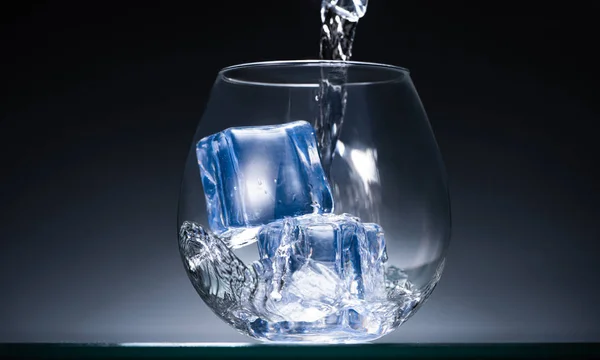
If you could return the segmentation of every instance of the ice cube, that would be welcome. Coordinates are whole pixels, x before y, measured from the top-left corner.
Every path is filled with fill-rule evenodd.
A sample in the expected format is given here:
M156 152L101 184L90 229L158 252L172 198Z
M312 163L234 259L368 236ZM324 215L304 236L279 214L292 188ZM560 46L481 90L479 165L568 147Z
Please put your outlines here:
M325 213L333 211L333 201L332 194L320 161L313 127L305 120L279 125L230 128L204 138L198 142L196 150L207 206L209 228L216 234L220 235L259 226L282 218L314 213Z
M332 289L329 295L320 295L323 300L334 303L342 298L363 299L380 296L384 288L384 264L387 260L383 231L379 225L370 223L361 223L359 219L346 214L339 215L331 214L312 214L291 218L285 218L262 227L258 233L257 240L260 258L269 261L273 264L273 272L271 297L277 300L290 301L293 297L304 298L304 290L317 289L316 283L321 282L320 289ZM316 264L322 279L313 274L311 282L303 280L309 278L301 275L311 269L314 274ZM332 277L330 273L335 274L336 284L330 284Z
M280 287L281 277L276 277L277 269L272 270L277 263L272 263L267 258L255 263L261 263L269 270L260 275L259 292L256 292L265 299L264 306L269 318L276 321L288 321L309 322L318 320L338 312L341 301L345 293L343 285L337 274L326 266L310 260L295 271L284 273L286 278L284 288Z

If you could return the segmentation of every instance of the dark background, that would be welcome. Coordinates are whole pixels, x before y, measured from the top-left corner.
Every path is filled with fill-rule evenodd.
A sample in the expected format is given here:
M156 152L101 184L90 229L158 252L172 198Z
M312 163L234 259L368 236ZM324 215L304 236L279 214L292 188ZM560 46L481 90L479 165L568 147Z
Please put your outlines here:
M317 58L319 29L319 1L211 1L185 2L18 2L2 5L0 41L0 157L2 169L0 192L0 341L248 341L214 316L194 292L179 258L176 237L176 213L179 183L190 141L219 68L248 61ZM372 0L357 30L353 60L391 63L409 68L432 123L448 169L453 205L453 238L443 279L427 304L412 319L382 342L600 341L600 309L598 242L597 135L594 125L599 120L597 35L600 7L594 2L467 2Z

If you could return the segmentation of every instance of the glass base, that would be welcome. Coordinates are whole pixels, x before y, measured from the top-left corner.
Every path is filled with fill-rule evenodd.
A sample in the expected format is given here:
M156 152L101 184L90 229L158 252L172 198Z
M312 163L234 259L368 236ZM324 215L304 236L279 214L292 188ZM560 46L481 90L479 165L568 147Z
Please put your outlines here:
M346 314L336 317L341 320L332 324L325 321L305 322L297 322L293 323L289 322L269 323L261 320L257 320L250 324L250 328L249 335L261 341L268 342L287 343L302 344L357 344L372 341L384 336L398 327L399 320L391 319L365 319L361 321L352 322L351 316Z

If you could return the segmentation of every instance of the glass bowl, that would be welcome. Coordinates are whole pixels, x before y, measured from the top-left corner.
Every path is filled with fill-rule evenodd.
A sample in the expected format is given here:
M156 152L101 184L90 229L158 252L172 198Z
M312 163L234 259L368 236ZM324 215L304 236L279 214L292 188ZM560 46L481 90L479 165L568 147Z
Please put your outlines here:
M429 121L407 70L396 66L372 63L315 60L250 63L228 67L219 72L204 112L193 138L185 166L178 210L179 247L185 269L198 294L217 316L240 332L263 341L288 342L348 343L371 341L390 333L408 319L430 296L442 273L451 230L450 202L444 165Z

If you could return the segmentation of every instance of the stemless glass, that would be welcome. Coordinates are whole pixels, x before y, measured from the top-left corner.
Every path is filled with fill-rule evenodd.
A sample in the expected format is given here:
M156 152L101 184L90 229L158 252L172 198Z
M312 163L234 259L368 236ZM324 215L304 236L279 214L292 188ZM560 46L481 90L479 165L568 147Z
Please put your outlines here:
M370 341L390 333L408 319L429 297L441 276L450 239L451 217L446 175L441 155L426 114L407 70L396 66L372 63L310 60L251 63L228 67L219 72L203 116L194 136L185 166L178 212L179 245L185 269L197 292L214 313L241 333L264 341L342 343ZM227 221L215 202L219 197L238 202L237 187L227 186L221 182L237 181L236 144L224 138L218 141L207 137L230 128L255 129L282 134L285 127L316 125L323 102L318 99L324 80L342 69L344 74L346 105L342 124L332 128L338 135L332 160L323 173L333 200L333 215L319 208L299 221L271 212L273 223L250 227L241 238L222 233L215 234L214 223ZM245 164L247 169L257 175L256 182L245 188L246 196L263 195L261 186L267 181L264 194L284 178L259 178L264 163L275 164L290 154L274 146L271 152L247 150L261 159L258 163ZM305 149L297 140L291 151L307 152L316 165L306 166L307 160L285 165L288 170L304 174L321 169L318 156L324 152L309 141ZM215 159L232 165L235 171L227 173L224 164L201 172L198 148L202 139L210 152L220 149ZM316 139L314 127L307 127L313 130L306 138ZM329 233L317 233L325 227ZM268 246L278 248L269 253Z

